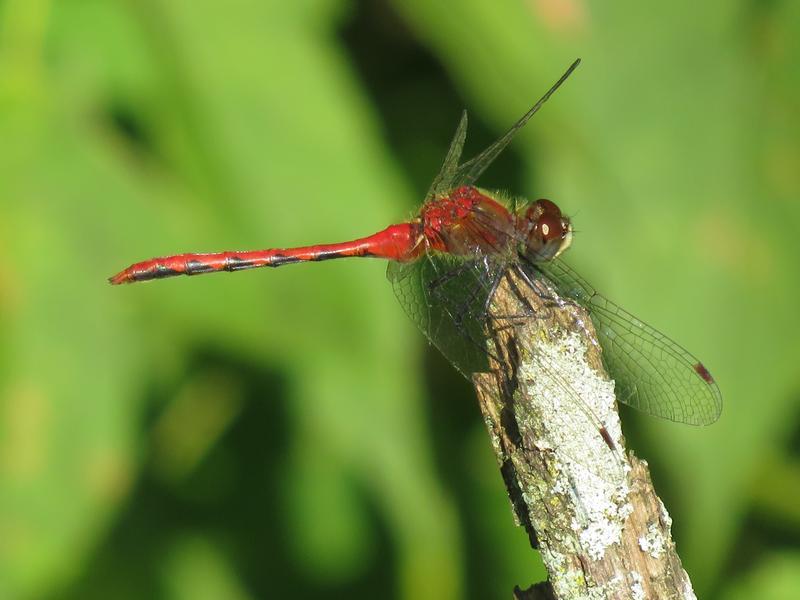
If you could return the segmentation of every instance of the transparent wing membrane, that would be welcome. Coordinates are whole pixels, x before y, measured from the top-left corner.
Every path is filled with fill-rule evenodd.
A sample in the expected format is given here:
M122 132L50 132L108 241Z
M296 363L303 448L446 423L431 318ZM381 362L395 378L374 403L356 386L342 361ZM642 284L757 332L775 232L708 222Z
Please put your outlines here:
M393 286L395 294L408 315L420 328L432 344L469 380L473 373L487 372L489 367L485 331L486 304L502 268L493 263L486 257L466 258L440 253L430 253L416 261L408 263L389 263L387 275Z
M467 124L467 115L464 111L442 167L431 185L426 200L434 195L444 193L458 186L473 184L505 148L530 119L571 74L580 63L578 58L560 78L504 135L478 155L459 166L459 162L466 136Z
M426 195L426 200L436 195L445 193L451 189L453 180L462 152L466 137L468 121L466 109L462 114L459 124L439 172L433 181Z
M577 435L591 427L598 431L598 439L606 425L589 407L587 402L560 371L534 343L526 351L524 368L520 356L492 355L497 327L513 327L519 331L518 338L531 329L531 322L548 318L547 311L538 315L524 298L531 293L542 293L538 288L554 289L547 281L538 281L537 290L527 289L519 291L518 309L512 314L489 316L489 302L499 282L515 265L494 263L485 257L461 258L441 253L432 253L417 261L409 263L390 263L387 275L402 306L431 342L472 384L472 374L491 372L491 364L505 364L514 374L535 371L552 386L561 390L559 397L566 397L578 410L570 411L571 417L554 416L563 430ZM616 448L600 443L584 450L589 455L569 457L578 464L596 464L600 454L610 452L617 467L609 477L614 480L622 476L622 461ZM495 398L502 391L496 387L489 389L484 386L484 392ZM498 380L507 382L509 378L501 375Z
M458 167L452 179L451 186L456 187L463 185L472 185L491 164L532 117L571 74L580 62L578 58L560 78L504 135L478 155Z
M577 302L588 309L594 323L603 352L603 360L611 376L617 383L617 400L654 416L694 425L707 425L716 421L721 413L721 394L718 387L698 359L668 337L638 319L600 294L560 259L538 264L524 263L523 267L532 276L546 276L554 283L560 294Z

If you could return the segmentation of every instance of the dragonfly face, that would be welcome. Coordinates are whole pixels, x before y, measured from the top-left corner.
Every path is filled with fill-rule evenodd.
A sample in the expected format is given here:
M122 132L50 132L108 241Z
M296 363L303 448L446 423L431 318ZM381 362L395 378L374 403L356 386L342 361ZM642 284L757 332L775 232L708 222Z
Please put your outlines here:
M559 207L551 201L546 199L540 199L523 207L518 217L518 230L525 234L525 254L537 262L550 260L558 256L570 246L572 239L572 227L569 218L563 215Z

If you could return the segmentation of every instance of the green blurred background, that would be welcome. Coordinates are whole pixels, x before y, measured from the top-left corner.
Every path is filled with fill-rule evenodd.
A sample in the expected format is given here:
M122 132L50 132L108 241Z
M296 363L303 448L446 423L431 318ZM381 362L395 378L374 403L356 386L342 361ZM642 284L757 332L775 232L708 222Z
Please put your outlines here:
M580 55L583 65L484 177L481 185L560 202L579 230L569 260L598 288L702 357L721 385L725 404L720 423L702 430L624 413L630 444L652 464L656 485L673 517L679 552L701 598L800 598L800 351L800 3L790 0L645 3L572 0L352 1L4 0L0 13L0 599L169 598L508 598L514 584L525 586L543 577L541 561L515 526L472 391L405 318L377 261L343 261L111 288L104 278L136 260L182 251L257 248L335 241L367 234L413 214L444 154L462 108L471 110L466 155L475 154L514 121Z

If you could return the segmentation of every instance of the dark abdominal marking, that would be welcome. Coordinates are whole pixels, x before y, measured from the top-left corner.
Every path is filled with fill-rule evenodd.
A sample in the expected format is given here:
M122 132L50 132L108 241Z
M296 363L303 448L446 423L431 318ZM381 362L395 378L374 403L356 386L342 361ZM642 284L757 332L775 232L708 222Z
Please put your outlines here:
M313 257L312 261L322 261L330 259L334 259L343 256L343 255L340 251L331 250L327 251L320 251Z
M188 261L187 260L185 273L188 275L199 274L211 272L215 270L213 266L202 262L197 260L192 260Z
M278 267L286 264L290 264L300 262L300 259L295 256L288 256L281 254L275 254L269 264L269 266L274 267Z
M253 265L252 261L246 260L240 257L236 256L232 256L225 259L225 263L224 270L231 272L251 268Z
M140 281L168 277L181 274L183 271L172 269L163 265L157 265L154 270L135 273L133 275L133 280Z
M374 255L366 249L359 248L355 250L348 250L344 251L340 250L334 250L320 251L310 260L317 261L321 261L338 258L355 256L360 257L368 257Z

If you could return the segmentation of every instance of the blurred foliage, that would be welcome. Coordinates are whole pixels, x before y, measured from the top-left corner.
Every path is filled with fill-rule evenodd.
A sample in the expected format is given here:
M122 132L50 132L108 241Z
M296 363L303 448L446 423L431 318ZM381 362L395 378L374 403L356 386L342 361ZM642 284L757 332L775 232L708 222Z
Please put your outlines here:
M178 251L298 245L364 235L410 215L436 171L463 106L472 112L467 154L479 150L519 116L577 55L585 62L482 181L483 186L556 199L573 215L579 233L570 258L601 290L702 356L724 390L724 417L710 429L692 429L625 414L632 443L650 462L674 523L680 553L701 598L791 598L800 593L800 429L797 424L800 266L800 4L790 0L647 3L570 0L359 1L5 0L0 5L0 390L0 598L219 598L304 597L499 598L544 576L523 532L515 527L472 392L425 344L392 297L378 261L345 261L113 289L104 278L135 260Z

